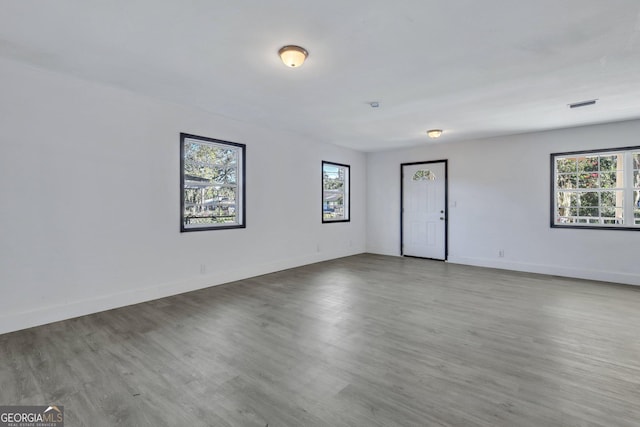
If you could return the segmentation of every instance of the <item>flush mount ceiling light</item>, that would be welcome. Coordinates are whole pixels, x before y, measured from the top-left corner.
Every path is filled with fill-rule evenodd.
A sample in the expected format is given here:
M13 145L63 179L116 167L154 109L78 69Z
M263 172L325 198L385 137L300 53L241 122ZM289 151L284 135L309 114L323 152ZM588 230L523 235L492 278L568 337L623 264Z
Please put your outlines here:
M439 138L442 135L443 131L444 130L438 129L433 129L427 131L428 136L433 139Z
M308 51L300 46L288 45L281 48L278 53L282 60L285 65L289 67L295 68L299 67L303 64L306 59L308 55Z

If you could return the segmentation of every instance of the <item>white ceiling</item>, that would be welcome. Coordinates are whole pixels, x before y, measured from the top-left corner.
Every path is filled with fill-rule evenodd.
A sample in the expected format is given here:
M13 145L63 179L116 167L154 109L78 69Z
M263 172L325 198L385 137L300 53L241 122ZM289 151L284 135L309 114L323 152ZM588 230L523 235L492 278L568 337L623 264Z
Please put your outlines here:
M244 122L290 131L310 139L368 151L434 143L426 137L426 129L442 128L446 131L437 143L613 121L640 118L640 0L311 0L0 0L0 56L199 108ZM280 46L298 43L311 53L306 63L299 69L286 68L276 55ZM596 106L570 110L567 103L598 98ZM371 101L380 101L380 108L370 108Z

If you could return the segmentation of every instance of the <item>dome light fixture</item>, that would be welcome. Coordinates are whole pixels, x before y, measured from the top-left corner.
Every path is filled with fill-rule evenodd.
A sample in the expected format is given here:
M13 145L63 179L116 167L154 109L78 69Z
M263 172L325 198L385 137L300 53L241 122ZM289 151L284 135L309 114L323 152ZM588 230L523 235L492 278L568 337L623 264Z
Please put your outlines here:
M443 131L444 130L438 129L433 129L427 131L428 136L433 139L439 138L442 135Z
M288 45L281 48L278 53L284 64L289 67L294 68L300 67L304 62L308 55L308 51L300 46Z

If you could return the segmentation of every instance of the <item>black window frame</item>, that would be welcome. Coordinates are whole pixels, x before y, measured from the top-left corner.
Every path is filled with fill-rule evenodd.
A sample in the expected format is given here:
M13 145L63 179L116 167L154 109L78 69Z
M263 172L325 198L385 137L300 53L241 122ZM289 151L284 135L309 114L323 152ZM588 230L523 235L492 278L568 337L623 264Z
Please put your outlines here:
M180 133L180 232L187 232L236 229L246 228L246 145L239 143L196 135L187 133ZM240 181L236 186L237 190L241 193L236 197L241 207L239 214L237 216L237 223L216 225L204 225L200 227L186 227L185 224L185 161L185 141L189 139L203 141L203 143L212 143L218 145L226 145L239 150L239 157L237 167L241 169L237 177Z
M323 160L321 163L321 216L323 224L334 223L343 223L352 221L350 212L351 204L351 176L350 165L346 164ZM324 214L325 212L325 198L324 194L325 188L325 165L330 165L338 167L346 168L347 172L346 187L344 198L346 201L346 205L345 214L346 218L342 219L326 219Z
M623 216L625 223L620 225L614 224L607 225L585 224L560 224L556 222L556 186L557 182L556 159L558 157L574 156L577 157L581 155L587 156L595 154L608 153L618 153L622 152L630 155L634 151L640 151L640 146L627 146L623 147L618 147L553 153L550 154L550 228L571 229L604 230L629 231L640 231L640 224L636 226L628 226L627 221L636 222L633 215L628 220ZM633 181L622 186L622 192L633 194L634 188ZM623 210L629 208L628 203L633 203L626 197L622 207ZM604 187L599 186L595 190L602 191ZM625 169L621 172L625 174ZM597 173L602 173L599 169ZM577 175L581 171L576 171ZM633 174L633 170L629 173ZM633 163L631 159L630 163Z

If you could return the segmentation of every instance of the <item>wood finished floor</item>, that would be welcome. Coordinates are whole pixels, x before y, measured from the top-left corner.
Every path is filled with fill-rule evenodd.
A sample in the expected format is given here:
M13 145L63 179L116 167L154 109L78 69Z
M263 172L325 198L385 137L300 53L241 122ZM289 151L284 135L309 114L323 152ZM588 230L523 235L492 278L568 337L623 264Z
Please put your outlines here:
M455 265L416 259L378 256L367 254L326 262L0 336L0 404L64 404L67 426L536 426L640 426L640 288Z

